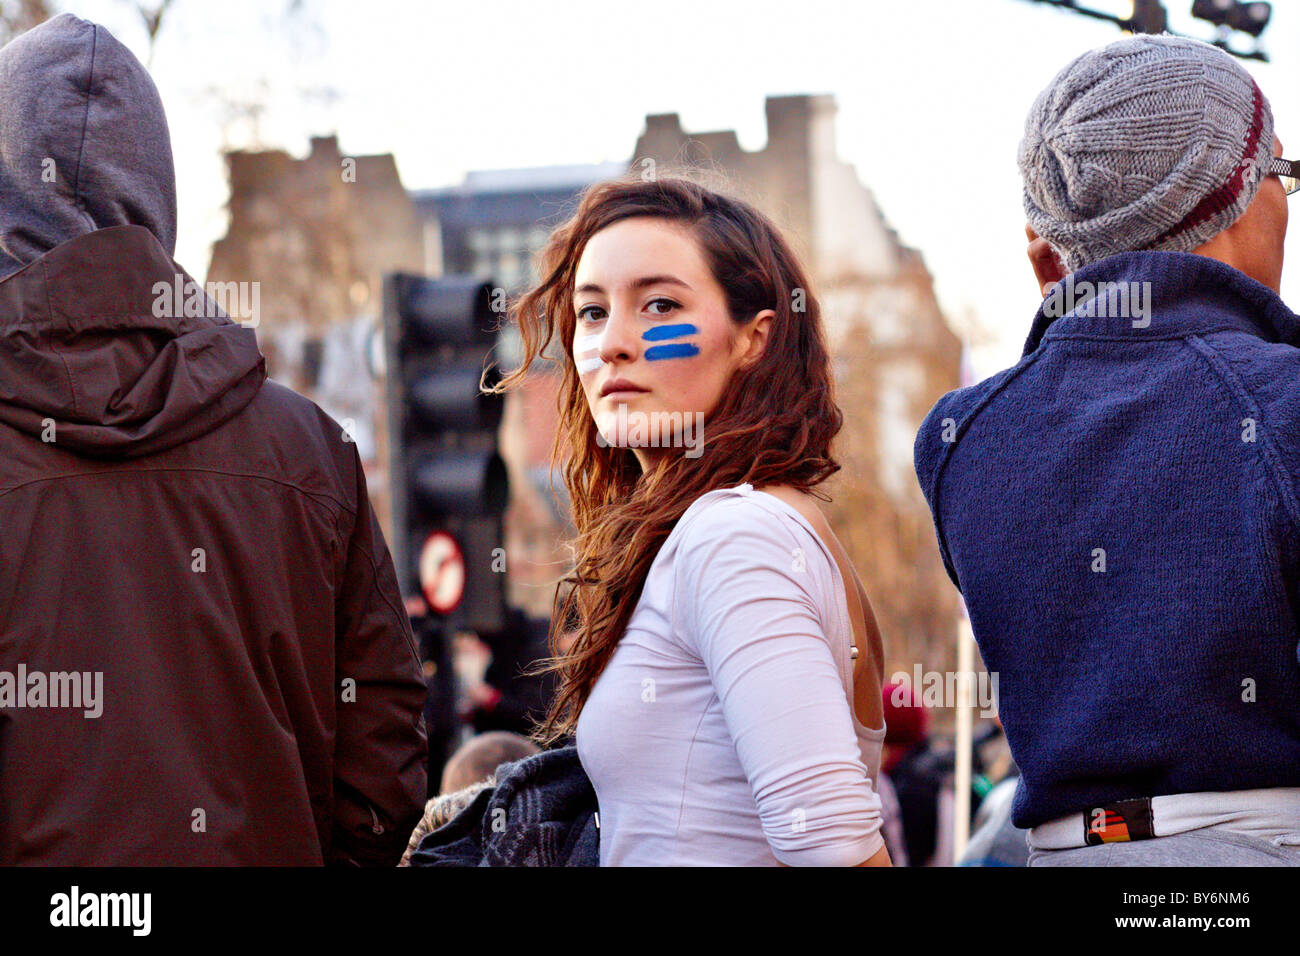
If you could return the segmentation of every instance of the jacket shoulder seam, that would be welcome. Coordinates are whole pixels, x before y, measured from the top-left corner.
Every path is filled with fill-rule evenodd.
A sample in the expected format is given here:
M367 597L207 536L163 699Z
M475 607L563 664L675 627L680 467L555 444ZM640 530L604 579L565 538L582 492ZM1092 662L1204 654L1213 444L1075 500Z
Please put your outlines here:
M378 593L397 621L400 629L406 638L407 646L418 666L420 659L419 651L416 645L413 630L409 624L409 616L405 613L405 609L400 609L392 603L385 591L379 585L381 576L379 564L372 553L363 546L358 545L357 548L366 558L371 570L371 583L368 594ZM401 626L403 621L408 622L406 627ZM348 548L348 543L344 540L344 548ZM355 634L353 630L349 637ZM358 627L360 622L358 618Z
M134 468L111 472L78 471L51 475L43 475L0 490L0 498L34 484L43 482L88 477L96 477L106 474L143 474L185 472L220 475L225 477L244 478L267 481L290 489L319 503L327 501L332 502L348 514L355 514L356 510L341 499L325 492L311 491L291 482L271 476L248 472L240 472L221 469L193 467L169 467L167 468Z

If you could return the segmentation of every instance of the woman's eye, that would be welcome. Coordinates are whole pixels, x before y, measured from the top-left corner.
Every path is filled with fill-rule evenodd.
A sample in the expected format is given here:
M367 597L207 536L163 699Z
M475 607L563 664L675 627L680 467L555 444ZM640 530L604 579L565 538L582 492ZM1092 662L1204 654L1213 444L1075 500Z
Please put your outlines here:
M589 314L592 310L599 311L603 311L599 306L591 305L585 307L578 312L578 317L580 321L598 321L598 319L591 318Z
M675 308L680 308L679 305L671 300L661 298L652 301L649 305L654 314L661 315L668 314L668 312ZM653 307L661 304L667 306L667 309L663 311L654 311Z

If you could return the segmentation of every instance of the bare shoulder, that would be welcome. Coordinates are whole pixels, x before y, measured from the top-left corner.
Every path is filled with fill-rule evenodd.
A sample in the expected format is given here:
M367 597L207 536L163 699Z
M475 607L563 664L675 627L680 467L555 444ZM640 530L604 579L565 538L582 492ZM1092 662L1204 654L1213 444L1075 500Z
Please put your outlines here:
M789 485L769 485L758 489L778 498L788 504L801 514L826 541L835 539L829 524L820 506L820 499Z

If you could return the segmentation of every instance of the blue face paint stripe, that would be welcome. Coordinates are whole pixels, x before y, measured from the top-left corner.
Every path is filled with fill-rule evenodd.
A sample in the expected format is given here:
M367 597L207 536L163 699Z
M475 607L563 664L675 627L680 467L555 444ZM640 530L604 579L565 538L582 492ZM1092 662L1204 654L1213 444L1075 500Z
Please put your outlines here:
M698 330L694 325L687 323L681 323L652 327L643 334L643 340L654 341L676 338L686 335L698 334Z
M695 345L688 343L672 343L668 344L653 346L647 349L644 354L645 359L650 361L693 356L699 353L699 349Z

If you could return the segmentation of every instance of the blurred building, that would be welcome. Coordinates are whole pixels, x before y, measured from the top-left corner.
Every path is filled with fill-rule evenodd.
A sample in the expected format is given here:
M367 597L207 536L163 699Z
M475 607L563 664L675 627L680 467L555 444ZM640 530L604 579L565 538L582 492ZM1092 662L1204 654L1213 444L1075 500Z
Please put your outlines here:
M532 257L544 244L552 227L565 217L587 185L624 173L627 164L618 162L505 170L469 172L461 184L446 188L416 191L411 195L422 224L427 260L425 270L431 274L458 273L493 278L509 291L518 291L533 278Z
M425 266L424 239L414 205L403 187L392 155L346 157L340 151L335 136L312 138L309 155L299 160L282 151L232 152L225 155L230 186L228 234L214 244L208 281L261 281L261 325L274 335L290 325L301 325L309 338L377 308L382 273L396 268L420 271Z
M230 152L225 156L230 188L228 231L214 246L207 281L258 282L260 304L257 331L271 377L313 399L348 429L365 464L377 510L386 525L389 511L379 403L382 393L374 375L372 340L379 312L382 274L395 270L420 271L424 265L424 239L415 207L402 184L392 155L344 156L334 136L312 138L308 155L300 160L283 151Z

